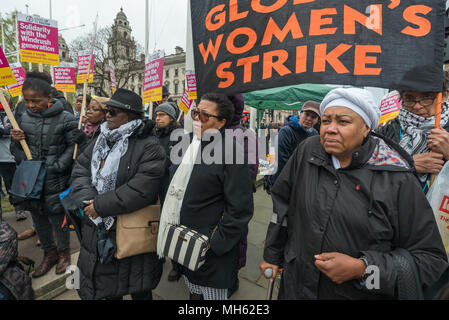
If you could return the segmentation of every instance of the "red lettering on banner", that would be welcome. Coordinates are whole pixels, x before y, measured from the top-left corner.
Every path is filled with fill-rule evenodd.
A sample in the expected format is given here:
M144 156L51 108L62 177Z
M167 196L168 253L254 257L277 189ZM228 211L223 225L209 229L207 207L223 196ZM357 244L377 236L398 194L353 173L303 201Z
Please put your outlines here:
M226 88L230 86L234 83L235 78L234 74L230 71L225 71L225 69L229 69L232 65L232 63L230 62L225 62L221 64L220 64L217 69L217 76L221 79L226 79L226 81L221 81L218 85L219 88Z
M251 0L251 5L252 9L256 12L263 13L271 13L280 9L286 4L288 0L277 0L274 4L267 6L268 5L263 5L261 4L261 0Z
M423 17L417 16L417 14L421 14L426 15L432 11L433 9L430 7L422 5L413 5L404 10L403 17L406 21L418 26L418 28L413 28L409 26L403 29L401 33L417 37L422 37L427 35L431 30L431 25L430 21Z
M293 3L294 5L308 3L314 2L316 0L294 0Z
M242 19L246 18L249 12L250 11L247 11L239 13L238 10L238 0L230 0L229 7L229 21L231 22Z
M342 63L339 59L340 56L347 51L353 46L351 45L341 44L327 54L327 44L317 44L315 48L315 57L314 68L313 72L326 72L326 61L333 67L336 72L340 74L344 73L348 73L349 71Z
M306 72L307 70L307 46L297 46L296 49L296 72L297 74Z
M354 71L354 75L378 75L382 72L382 68L367 68L365 64L377 64L377 57L373 56L367 56L367 53L382 53L382 48L378 45L357 45L355 48Z
M269 52L265 53L263 59L264 62L263 67L263 79L267 79L272 77L272 72L273 68L281 77L292 72L284 65L288 58L288 52L285 50L276 50ZM279 58L275 61L273 61L274 56L275 57Z
M334 8L326 8L328 9L311 10L310 27L309 31L309 35L314 36L330 34L335 34L337 28L320 28L324 25L329 25L333 23L333 18L322 18L323 16L328 15L336 15L338 11Z
M206 28L210 31L214 31L219 29L220 28L225 24L226 20L226 11L223 11L226 5L222 4L217 6L210 10L206 17L205 24ZM215 16L216 20L214 22L213 19Z
M204 62L204 64L206 64L208 59L209 54L211 55L214 61L215 61L216 58L223 38L223 34L221 34L217 36L217 38L215 44L212 43L212 39L209 39L209 42L206 50L204 47L204 44L202 43L199 44L199 49L202 55Z
M443 200L441 204L441 206L439 210L444 213L449 214L449 196L444 196Z
M237 66L243 66L244 68L244 83L247 83L252 81L252 64L255 63L259 62L259 56L254 56L250 57L244 58L238 60L237 62Z
M253 48L257 41L257 35L256 33L253 29L245 27L243 28L238 28L232 31L227 40L226 45L228 51L233 54L241 54L247 52ZM235 39L235 38L240 35L245 35L249 38L247 42L244 46L240 47L236 47L234 43Z
M382 35L382 4L370 5L370 16L365 16L365 15L346 5L344 5L344 34L356 34L355 21L363 25L369 29L381 35Z
M287 22L282 30L281 30L272 17L270 17L261 45L263 46L270 45L274 36L282 43L286 37L289 32L292 34L292 38L295 39L302 38L303 34L299 25L297 17L295 13L293 13Z

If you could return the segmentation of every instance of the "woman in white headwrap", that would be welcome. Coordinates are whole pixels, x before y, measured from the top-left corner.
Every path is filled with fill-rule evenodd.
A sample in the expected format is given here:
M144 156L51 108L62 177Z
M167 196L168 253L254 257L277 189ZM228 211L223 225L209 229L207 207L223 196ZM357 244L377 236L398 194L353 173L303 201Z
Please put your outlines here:
M272 268L274 278L280 265L284 266L279 299L390 299L408 297L414 297L402 287L403 271L397 262L407 260L402 264L411 268L416 266L419 288L429 288L438 280L448 266L444 248L430 207L414 174L410 156L398 146L371 133L378 125L380 114L371 94L366 90L354 88L340 88L332 91L326 96L320 107L322 122L320 136L312 137L300 144L276 182L272 190L274 213L268 230L261 271ZM414 276L413 272L403 273Z

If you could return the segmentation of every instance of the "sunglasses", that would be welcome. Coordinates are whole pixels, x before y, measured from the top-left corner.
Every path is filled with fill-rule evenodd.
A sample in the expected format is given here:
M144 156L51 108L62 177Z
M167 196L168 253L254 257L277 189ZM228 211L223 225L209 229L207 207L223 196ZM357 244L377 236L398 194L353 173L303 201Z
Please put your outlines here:
M117 116L118 113L122 113L122 111L119 111L115 109L109 108L108 109L107 107L106 114L109 113L111 117L113 117Z
M197 117L199 117L199 119L202 123L206 123L209 119L211 117L217 118L218 119L222 119L218 116L214 115L212 115L202 110L201 111L197 108L193 108L191 111L191 116L193 120L196 120Z

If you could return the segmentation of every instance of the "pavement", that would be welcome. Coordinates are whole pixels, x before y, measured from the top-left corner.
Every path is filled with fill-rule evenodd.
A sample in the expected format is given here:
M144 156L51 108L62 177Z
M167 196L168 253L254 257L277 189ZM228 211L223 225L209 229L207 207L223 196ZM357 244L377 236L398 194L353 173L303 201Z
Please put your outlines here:
M240 286L238 291L232 296L230 300L265 300L267 295L268 281L263 276L258 267L262 260L266 231L272 215L272 205L271 198L263 189L261 185L262 181L259 176L257 186L257 191L254 195L254 214L252 219L249 224L247 259L247 263L245 267L240 270L239 275ZM33 279L33 287L37 300L80 300L76 290L68 290L66 286L67 275L56 276L54 268L46 275L37 279ZM168 282L167 277L171 269L171 264L168 260L164 265L163 274L159 284L153 292L154 300L188 300L189 296L188 290L182 278L177 282ZM36 244L37 236L19 242L19 255L29 257L39 264L43 256L42 251ZM24 221L16 222L14 212L3 214L5 220L19 233L30 227L31 227L31 217ZM71 233L72 264L76 265L79 252L79 242L74 232ZM273 296L274 300L277 296L277 287L275 286ZM124 300L129 300L130 296L126 296Z

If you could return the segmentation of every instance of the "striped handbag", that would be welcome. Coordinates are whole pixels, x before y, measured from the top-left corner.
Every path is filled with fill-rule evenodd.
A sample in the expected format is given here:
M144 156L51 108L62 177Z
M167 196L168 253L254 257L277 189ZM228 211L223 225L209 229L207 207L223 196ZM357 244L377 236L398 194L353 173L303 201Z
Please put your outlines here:
M163 243L165 243L163 250L164 255L174 261L182 265L192 271L197 271L205 262L206 254L210 247L209 238L183 225L173 225L169 224L167 227L166 237ZM217 228L213 231L215 232Z

